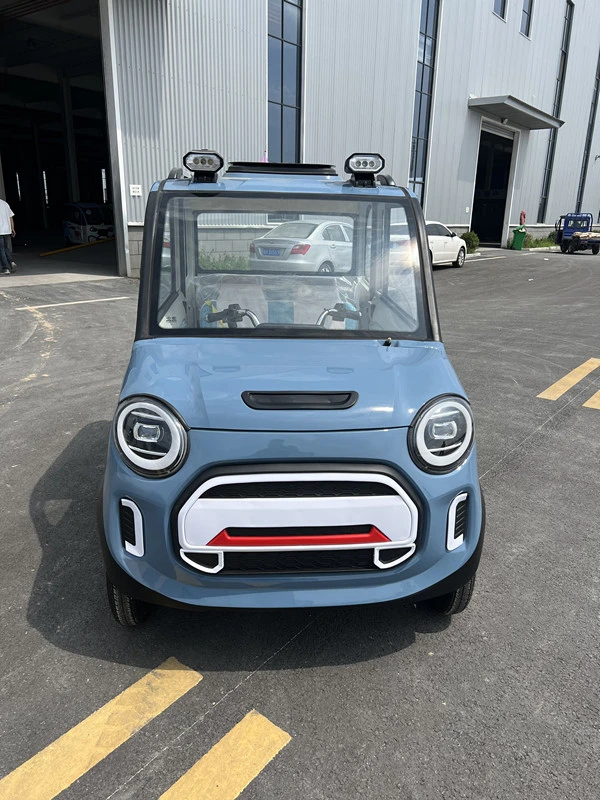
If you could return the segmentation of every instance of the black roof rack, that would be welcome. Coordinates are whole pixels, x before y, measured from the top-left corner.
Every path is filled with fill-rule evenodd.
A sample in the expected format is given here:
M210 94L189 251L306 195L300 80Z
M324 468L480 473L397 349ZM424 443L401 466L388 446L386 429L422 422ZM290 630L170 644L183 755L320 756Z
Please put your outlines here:
M316 175L328 175L337 176L337 171L334 165L295 163L270 162L230 162L227 170L227 174L252 173L275 174Z

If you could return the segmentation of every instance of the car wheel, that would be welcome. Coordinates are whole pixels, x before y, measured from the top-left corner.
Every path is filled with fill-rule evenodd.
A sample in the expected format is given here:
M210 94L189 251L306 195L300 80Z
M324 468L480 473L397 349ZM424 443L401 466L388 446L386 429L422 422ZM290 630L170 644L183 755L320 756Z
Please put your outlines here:
M567 253L569 246L567 242L562 241L560 245L561 252L564 254Z
M463 266L465 262L466 253L465 255L465 249L461 247L458 253L457 258L453 263L454 266L459 268Z
M135 627L145 621L151 612L152 607L148 604L124 593L113 584L107 577L106 583L108 599L111 611L116 621L124 627Z
M469 604L474 591L475 581L474 575L466 584L450 593L423 602L423 605L429 609L446 616L456 614L465 610Z
M577 250L578 249L576 244L572 241L569 244L568 249L568 253L570 254L574 254Z
M318 270L318 273L332 273L334 272L334 268L332 263L330 262L323 262L325 263L321 264Z
M591 249L593 255L597 255L600 251L600 245L596 244L597 245L592 245Z

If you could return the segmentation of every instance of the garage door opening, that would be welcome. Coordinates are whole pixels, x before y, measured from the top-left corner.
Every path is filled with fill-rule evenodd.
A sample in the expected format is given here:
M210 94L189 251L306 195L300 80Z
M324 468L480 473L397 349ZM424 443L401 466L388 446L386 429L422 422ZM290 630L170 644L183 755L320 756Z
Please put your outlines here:
M500 246L502 239L513 150L513 139L482 130L481 135L477 168L471 228L479 237L481 244L496 246Z
M109 234L112 209L109 150L106 119L98 0L14 0L4 5L0 15L0 71L2 75L0 143L0 191L14 211L17 234L14 243L15 261L42 267L47 261L38 254L74 244L93 242ZM113 274L116 270L114 243L103 241L98 245L78 250L77 261L101 266ZM77 210L73 203L80 203L81 215ZM76 251L67 255L72 262Z

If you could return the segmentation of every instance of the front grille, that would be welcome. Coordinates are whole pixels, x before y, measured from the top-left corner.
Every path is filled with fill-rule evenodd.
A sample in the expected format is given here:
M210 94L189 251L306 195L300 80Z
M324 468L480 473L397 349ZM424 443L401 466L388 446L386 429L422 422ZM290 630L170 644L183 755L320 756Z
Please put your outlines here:
M461 536L466 537L467 525L468 498L458 503L456 509L454 535L454 539L460 538Z
M224 569L218 574L251 573L290 573L301 572L308 573L312 572L333 573L363 570L378 570L374 563L374 551L370 548L349 550L309 551L241 552L224 552ZM188 557L193 557L191 553L187 553Z
M120 527L123 546L127 541L131 546L136 546L136 541L134 515L133 510L129 507L121 504L119 509L120 519Z
M210 488L202 495L202 499L232 499L255 498L262 499L271 498L308 497L313 498L340 497L388 496L397 494L393 487L383 483L367 481L334 481L316 480L310 481L253 482L217 485Z
M343 526L317 527L296 527L274 528L249 528L231 527L227 528L227 534L231 537L242 537L246 538L253 537L301 537L314 536L318 537L325 536L343 536L361 534L369 534L373 529L371 525Z

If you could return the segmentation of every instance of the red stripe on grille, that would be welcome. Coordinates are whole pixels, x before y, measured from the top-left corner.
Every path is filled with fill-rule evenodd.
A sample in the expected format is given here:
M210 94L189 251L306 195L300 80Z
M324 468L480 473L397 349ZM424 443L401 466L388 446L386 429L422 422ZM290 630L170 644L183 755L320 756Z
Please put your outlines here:
M368 533L322 535L317 532L313 535L303 536L286 536L284 532L279 536L230 536L226 529L222 531L209 542L207 546L230 547L260 547L271 548L285 546L306 546L313 547L339 545L377 544L387 543L391 540L373 525Z

